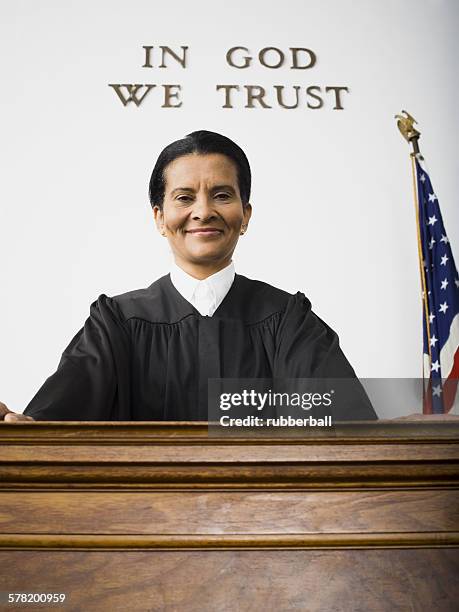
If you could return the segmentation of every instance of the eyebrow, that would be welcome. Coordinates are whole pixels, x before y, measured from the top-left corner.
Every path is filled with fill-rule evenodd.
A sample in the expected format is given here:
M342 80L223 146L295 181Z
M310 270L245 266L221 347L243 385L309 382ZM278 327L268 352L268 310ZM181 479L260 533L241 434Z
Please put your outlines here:
M230 185L217 185L213 187L212 187L211 191L213 192L221 190L225 190L230 191L235 194L235 192L234 188ZM171 193L171 195L173 195L177 192L181 191L182 192L194 193L194 189L189 187L179 187L174 189Z

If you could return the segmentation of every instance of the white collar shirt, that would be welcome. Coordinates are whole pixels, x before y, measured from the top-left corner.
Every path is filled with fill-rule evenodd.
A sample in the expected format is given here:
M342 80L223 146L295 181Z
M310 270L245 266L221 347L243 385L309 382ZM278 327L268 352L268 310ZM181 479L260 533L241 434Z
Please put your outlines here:
M173 284L179 293L199 311L202 316L212 316L215 312L227 294L232 285L235 275L235 269L232 261L228 266L221 270L202 280L194 278L174 263L170 273L170 277Z

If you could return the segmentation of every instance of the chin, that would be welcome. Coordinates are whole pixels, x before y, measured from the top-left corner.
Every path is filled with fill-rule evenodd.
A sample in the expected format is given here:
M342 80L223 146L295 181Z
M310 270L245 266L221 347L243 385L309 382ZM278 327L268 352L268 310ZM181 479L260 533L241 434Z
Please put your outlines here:
M226 254L220 251L210 250L199 250L201 251L190 254L190 259L193 263L198 264L210 263L215 261L219 261L224 258Z

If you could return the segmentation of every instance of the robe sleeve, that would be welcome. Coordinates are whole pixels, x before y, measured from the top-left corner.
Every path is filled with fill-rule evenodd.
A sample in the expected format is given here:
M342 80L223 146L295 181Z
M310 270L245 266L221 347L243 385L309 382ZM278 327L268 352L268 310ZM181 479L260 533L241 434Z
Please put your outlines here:
M37 420L74 421L95 421L130 420L128 375L129 371L128 351L129 347L128 337L121 314L111 298L102 295L90 306L90 315L83 327L75 336L63 353L55 373L48 378L23 412Z
M310 301L299 291L289 299L285 310L280 320L276 335L276 348L274 373L278 379L334 379L333 385L338 391L332 410L333 421L354 420L374 420L378 418L364 389L340 347L338 335L312 311Z

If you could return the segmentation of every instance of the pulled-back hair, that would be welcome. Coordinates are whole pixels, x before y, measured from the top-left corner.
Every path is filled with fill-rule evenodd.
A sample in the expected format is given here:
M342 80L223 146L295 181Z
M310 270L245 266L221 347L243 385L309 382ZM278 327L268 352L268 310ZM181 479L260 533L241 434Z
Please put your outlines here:
M238 184L242 202L244 206L249 203L251 186L251 172L248 160L244 152L238 145L228 138L215 132L200 130L188 134L185 138L175 141L164 148L160 154L153 169L149 184L149 199L152 207L157 206L162 210L165 192L165 180L164 173L167 166L176 159L182 156L195 153L200 154L208 154L217 153L225 155L234 162L237 172Z

